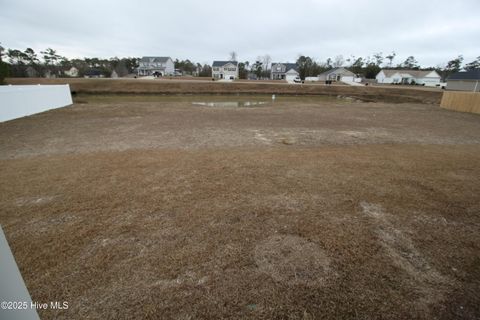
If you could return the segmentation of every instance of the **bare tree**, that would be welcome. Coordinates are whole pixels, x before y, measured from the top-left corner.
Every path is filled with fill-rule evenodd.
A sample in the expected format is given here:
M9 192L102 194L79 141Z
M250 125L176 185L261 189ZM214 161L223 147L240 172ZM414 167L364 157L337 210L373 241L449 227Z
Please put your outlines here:
M375 65L380 66L383 62L383 56L382 52L378 52L373 55Z
M391 68L393 64L393 61L396 55L396 54L393 50L391 54L386 56L385 58L389 61L388 63L388 67Z
M262 58L261 62L262 61L264 73L264 77L269 77L269 72L271 61L272 60L270 55L269 54L265 54Z
M335 68L343 66L343 65L345 62L344 57L343 59L343 55L337 55L335 58L335 60L333 64L333 68L334 66Z

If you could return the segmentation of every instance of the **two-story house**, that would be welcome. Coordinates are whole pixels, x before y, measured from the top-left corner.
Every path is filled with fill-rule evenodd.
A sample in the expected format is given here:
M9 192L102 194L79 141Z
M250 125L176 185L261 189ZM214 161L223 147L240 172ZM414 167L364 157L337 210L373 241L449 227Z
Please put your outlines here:
M298 67L296 63L272 63L271 68L271 79L274 80L284 80L291 81L297 77L299 76Z
M214 61L212 65L212 78L217 79L226 79L231 80L238 79L239 76L238 63L237 61Z
M142 57L139 63L138 72L138 76L152 76L150 75L162 76L173 75L175 71L174 62L170 57Z

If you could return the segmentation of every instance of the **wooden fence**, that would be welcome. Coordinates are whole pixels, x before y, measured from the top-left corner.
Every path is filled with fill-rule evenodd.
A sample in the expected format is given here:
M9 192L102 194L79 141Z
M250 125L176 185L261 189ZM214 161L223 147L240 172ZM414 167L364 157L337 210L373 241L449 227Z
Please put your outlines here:
M444 91L440 106L443 108L457 111L464 112L476 113L480 114L480 93L470 92L446 91Z

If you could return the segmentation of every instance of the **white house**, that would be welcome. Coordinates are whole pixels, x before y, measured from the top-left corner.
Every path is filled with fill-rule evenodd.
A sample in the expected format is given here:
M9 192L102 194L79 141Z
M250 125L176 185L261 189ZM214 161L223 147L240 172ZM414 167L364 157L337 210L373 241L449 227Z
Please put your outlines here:
M338 67L327 71L319 75L318 76L318 80L321 81L333 80L334 81L354 82L356 75L352 72L342 67Z
M70 77L78 77L79 71L77 68L72 66L70 69L63 71L65 75L69 76Z
M274 80L283 80L292 81L297 77L299 76L298 67L296 63L272 63L271 68L271 79Z
M227 79L231 80L238 79L239 76L238 63L237 61L214 61L212 65L212 78L217 79Z
M398 70L382 69L376 76L377 83L394 84L411 84L413 83L428 86L435 86L440 83L441 77L436 71L432 70Z
M162 76L173 75L175 70L173 60L169 57L142 57L139 63L138 72L138 76L149 76L153 75Z

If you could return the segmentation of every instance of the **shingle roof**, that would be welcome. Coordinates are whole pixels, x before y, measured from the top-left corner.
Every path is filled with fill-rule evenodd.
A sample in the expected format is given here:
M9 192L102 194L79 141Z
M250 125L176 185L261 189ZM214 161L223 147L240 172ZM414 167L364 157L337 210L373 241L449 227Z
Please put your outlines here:
M85 72L85 75L90 76L98 76L102 74L102 72L98 69L90 69Z
M293 69L298 72L298 65L295 63L284 63L278 62L280 63L272 63L272 66L276 64L281 64L286 66L285 72L289 71L289 70Z
M149 62L164 63L168 61L168 59L172 59L169 57L160 57L144 56L143 58L142 56L141 62Z
M480 69L473 69L473 70L462 72L458 72L453 74L446 79L449 80L480 80Z
M213 65L211 66L216 67L221 67L229 63L231 63L235 65L236 67L238 64L238 62L236 61L213 61Z
M381 72L382 70L387 78L388 78L392 76L397 73L402 74L407 74L413 77L414 78L420 78L424 77L430 73L434 71L435 70L413 70L397 69L399 70L391 69L382 69Z

